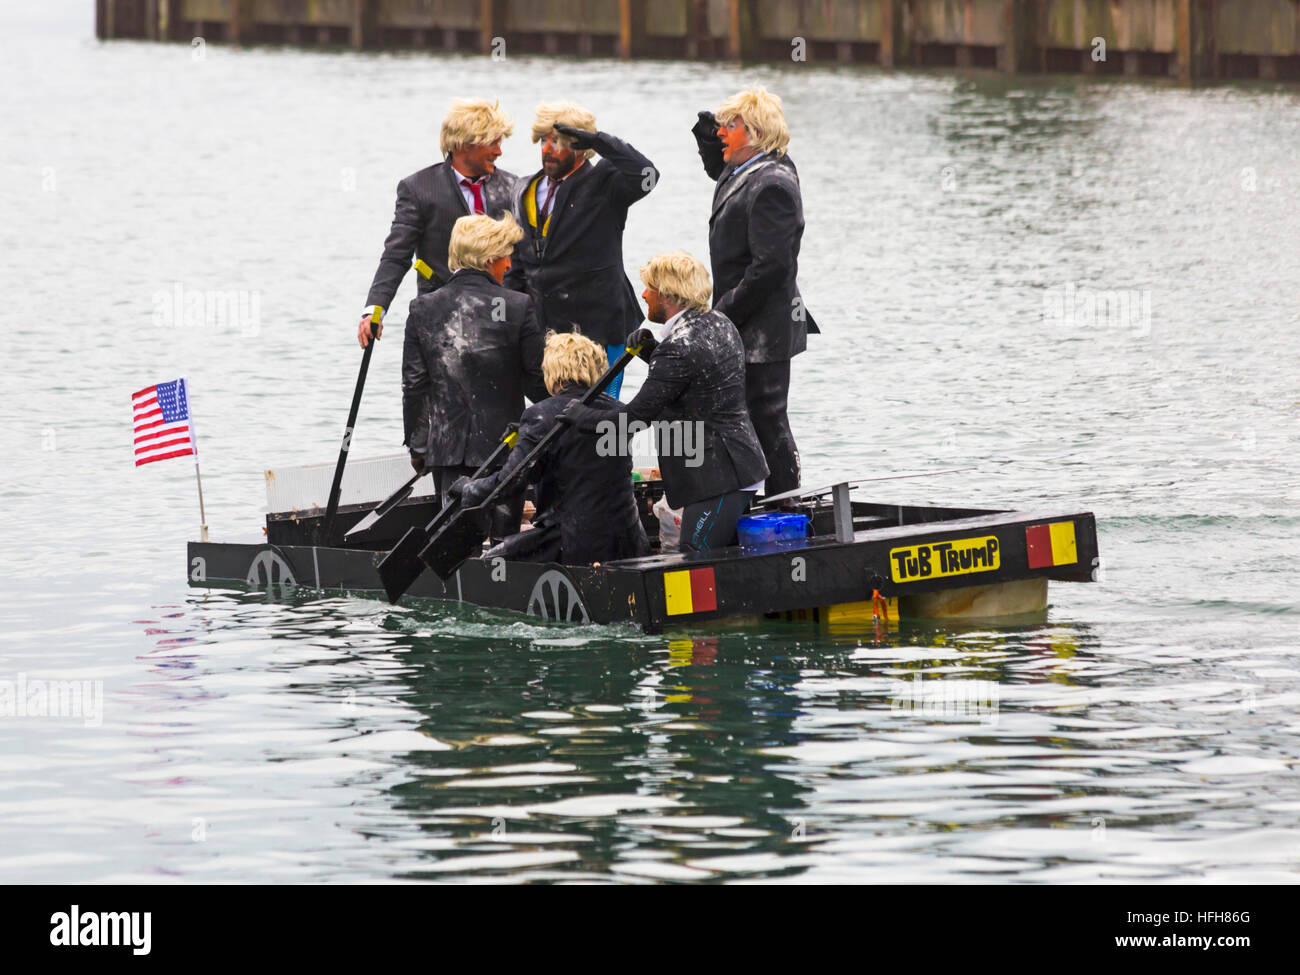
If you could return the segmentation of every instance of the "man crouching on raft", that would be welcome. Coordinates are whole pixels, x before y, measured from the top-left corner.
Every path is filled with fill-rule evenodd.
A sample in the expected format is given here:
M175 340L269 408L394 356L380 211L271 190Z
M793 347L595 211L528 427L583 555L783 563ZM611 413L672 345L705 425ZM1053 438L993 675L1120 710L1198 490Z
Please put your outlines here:
M649 321L665 324L664 338L656 345L649 329L639 329L626 340L629 348L641 347L641 356L649 361L649 373L639 393L628 403L591 407L575 402L567 405L559 419L587 432L618 421L620 413L645 424L660 418L673 424L698 423L702 426L703 452L661 452L658 461L669 506L682 509L681 550L697 552L736 544L736 525L770 471L747 411L745 349L737 329L725 315L709 309L712 286L708 270L693 256L680 251L653 257L641 271ZM659 439L684 444L685 436Z
M536 512L532 529L513 536L486 553L515 561L554 562L576 565L638 557L649 553L649 544L638 513L633 487L630 453L600 451L598 436L570 429L553 443L549 451L528 477L536 486ZM523 462L555 423L558 415L599 380L607 367L607 350L577 333L548 333L542 363L543 378L552 397L527 408L519 419L519 438L501 472L476 480L461 478L450 489L466 507L475 507ZM604 408L617 407L618 401L603 393L594 401Z

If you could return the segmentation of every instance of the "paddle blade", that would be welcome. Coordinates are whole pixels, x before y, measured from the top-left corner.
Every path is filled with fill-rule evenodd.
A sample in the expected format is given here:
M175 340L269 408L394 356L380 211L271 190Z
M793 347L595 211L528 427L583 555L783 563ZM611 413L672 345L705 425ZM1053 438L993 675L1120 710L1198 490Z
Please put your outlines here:
M405 593L424 570L424 564L421 560L420 554L425 545L426 533L423 529L412 527L405 532L394 548L379 561L377 568L387 595L391 603L396 603Z
M466 560L481 553L482 543L486 537L487 514L484 508L462 508L434 534L419 556L420 560L444 580L452 576Z
M413 482L403 488L369 513L346 533L345 538L350 538L370 528L400 505L414 490Z

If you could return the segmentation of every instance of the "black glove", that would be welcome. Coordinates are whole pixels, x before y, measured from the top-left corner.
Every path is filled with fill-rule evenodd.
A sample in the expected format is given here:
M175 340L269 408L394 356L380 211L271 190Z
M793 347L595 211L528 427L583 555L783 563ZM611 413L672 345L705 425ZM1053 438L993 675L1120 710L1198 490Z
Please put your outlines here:
M598 418L603 415L603 411L595 409L582 403L577 399L566 406L564 410L558 417L558 422L581 430L594 431Z
M492 485L490 479L486 478L475 480L463 475L450 485L448 489L449 496L458 501L462 508L474 508L480 506L482 502L492 490Z
M414 473L422 474L426 471L424 459L421 455L414 453L410 453L410 462Z
M698 119L691 131L698 141L709 141L720 142L718 131L719 126L714 113L707 111L699 111Z
M597 134L568 125L556 124L553 128L558 133L569 140L571 148L577 151L583 151L596 147L596 140Z
M446 493L449 500L462 501L464 490L466 486L470 484L472 479L468 476L461 476L446 488Z
M649 328L641 327L629 334L625 341L625 348L635 349L639 346L638 357L648 362L658 345L658 340Z

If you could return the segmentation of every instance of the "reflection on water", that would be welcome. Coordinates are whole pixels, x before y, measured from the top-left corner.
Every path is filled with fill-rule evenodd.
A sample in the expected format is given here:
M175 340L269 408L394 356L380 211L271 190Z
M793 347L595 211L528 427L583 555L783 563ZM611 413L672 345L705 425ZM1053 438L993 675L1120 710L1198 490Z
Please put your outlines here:
M1239 680L1231 653L1213 663L1185 660L1182 684L1151 683L1151 653L1173 665L1169 649L1104 650L1091 626L1064 624L958 630L904 625L882 635L827 634L814 625L775 623L746 632L677 633L653 638L614 628L557 626L500 614L426 606L413 613L353 599L269 601L258 593L211 591L137 621L152 644L137 691L141 702L97 740L69 735L26 773L52 775L62 750L119 784L120 798L79 812L99 825L95 857L28 864L44 876L220 879L511 878L517 880L713 880L765 878L923 880L1009 876L1027 879L1157 878L1293 868L1297 850L1278 843L1295 808L1290 764L1248 744L1259 714L1286 704ZM10 800L0 812L10 826L51 810ZM53 831L72 834L66 801Z

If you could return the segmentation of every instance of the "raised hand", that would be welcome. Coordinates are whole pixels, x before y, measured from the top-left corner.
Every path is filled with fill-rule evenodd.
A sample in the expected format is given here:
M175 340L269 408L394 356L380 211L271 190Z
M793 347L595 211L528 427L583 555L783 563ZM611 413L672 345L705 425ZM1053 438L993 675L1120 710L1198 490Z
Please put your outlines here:
M556 124L553 129L568 140L572 149L582 151L596 147L592 137L596 134L573 126L562 124Z

